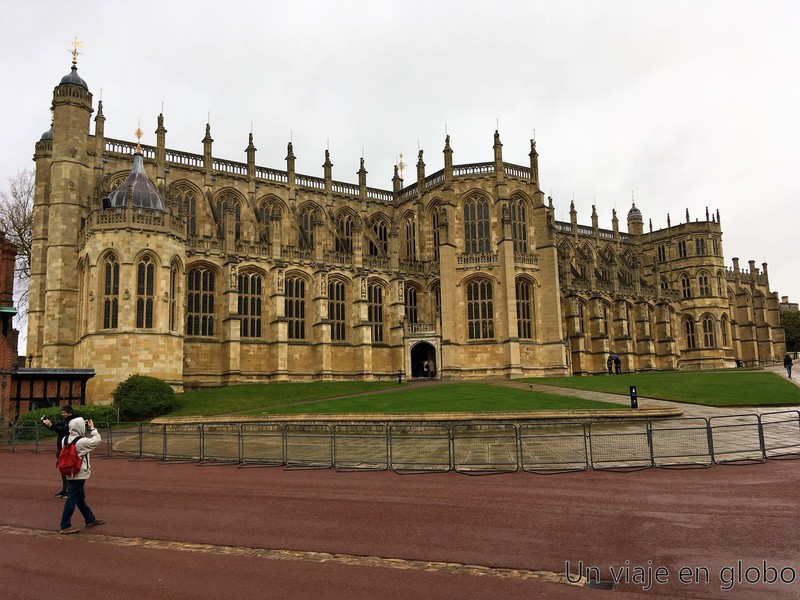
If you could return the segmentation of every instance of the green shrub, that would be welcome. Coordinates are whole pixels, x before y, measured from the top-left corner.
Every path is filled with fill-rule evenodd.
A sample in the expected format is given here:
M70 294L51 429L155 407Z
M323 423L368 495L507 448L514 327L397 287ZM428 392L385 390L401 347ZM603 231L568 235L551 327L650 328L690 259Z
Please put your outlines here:
M112 394L114 406L119 409L120 421L135 422L147 420L168 413L175 405L175 395L171 387L165 382L157 378L139 375L134 375L120 382Z
M43 416L55 424L62 420L60 407L48 407L27 412L21 415L16 423L17 439L41 439L55 437L56 433L42 426L40 419ZM103 405L73 405L74 413L83 419L92 419L97 427L103 428L107 425L112 425L118 422L117 411L113 406Z

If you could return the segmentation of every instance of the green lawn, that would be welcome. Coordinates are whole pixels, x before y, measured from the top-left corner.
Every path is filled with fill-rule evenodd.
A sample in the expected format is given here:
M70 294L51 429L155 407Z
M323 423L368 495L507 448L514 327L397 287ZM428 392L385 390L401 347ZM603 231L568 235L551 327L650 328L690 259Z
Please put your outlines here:
M533 383L575 389L597 391L629 395L629 386L636 386L638 396L713 406L737 406L792 405L800 404L800 388L773 372L726 370L710 372L661 372L562 378L534 378L517 380Z
M270 408L259 412L270 414L294 414L311 413L318 414L361 413L389 413L394 414L448 412L498 412L554 410L627 408L626 405L595 401L478 383L454 383L414 388L413 384L406 385L402 391L355 397L341 398L323 402Z
M230 414L287 414L380 413L481 412L538 410L609 409L627 406L517 389L480 383L462 383L444 384L426 387L392 382L327 382L323 383L281 383L240 385L177 394L178 407L166 416L204 416ZM393 387L396 391L374 394L372 392Z
M370 392L391 387L397 387L398 383L388 382L326 382L292 383L250 384L222 387L205 390L188 392L176 395L177 407L168 416L202 416L259 411L270 407L334 397Z

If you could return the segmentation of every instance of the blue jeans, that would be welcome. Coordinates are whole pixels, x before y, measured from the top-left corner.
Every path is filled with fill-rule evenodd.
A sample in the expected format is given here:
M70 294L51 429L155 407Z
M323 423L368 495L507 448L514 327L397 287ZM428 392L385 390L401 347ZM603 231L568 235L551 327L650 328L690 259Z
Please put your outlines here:
M84 490L86 479L67 479L67 497L63 509L61 520L61 529L71 527L71 518L75 510L76 506L84 518L86 525L96 520L95 516L86 502Z

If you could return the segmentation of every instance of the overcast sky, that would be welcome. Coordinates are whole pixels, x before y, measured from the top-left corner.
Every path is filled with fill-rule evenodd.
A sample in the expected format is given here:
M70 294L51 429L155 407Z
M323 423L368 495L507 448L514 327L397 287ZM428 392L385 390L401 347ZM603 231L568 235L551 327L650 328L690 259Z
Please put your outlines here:
M797 1L607 0L510 1L428 0L378 1L82 1L2 0L6 90L2 97L3 142L0 146L0 182L32 165L33 145L49 127L52 89L70 69L70 43L75 36L85 44L77 65L96 101L103 97L107 137L132 140L140 118L146 144L155 144L156 117L163 107L169 148L200 154L209 112L215 157L244 162L248 134L253 131L257 165L285 169L286 144L292 138L299 173L321 176L326 145L330 147L334 179L354 183L363 151L370 186L391 189L392 168L401 152L407 165L406 182L413 182L418 147L424 150L428 174L442 168L445 131L450 134L455 164L492 161L493 132L499 123L505 161L525 165L535 129L543 191L554 198L557 219L569 220L569 202L574 198L580 223L590 224L591 205L596 204L601 227L611 228L611 210L616 207L623 229L633 193L646 222L664 228L668 212L673 223L705 217L705 208L721 211L725 257L769 263L771 289L800 301L797 261L800 211L796 144L800 137L800 80L798 76L800 5Z

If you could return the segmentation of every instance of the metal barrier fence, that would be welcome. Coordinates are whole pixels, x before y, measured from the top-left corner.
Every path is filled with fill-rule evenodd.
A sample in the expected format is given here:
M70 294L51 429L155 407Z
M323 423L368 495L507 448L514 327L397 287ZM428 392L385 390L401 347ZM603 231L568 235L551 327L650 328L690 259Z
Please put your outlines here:
M648 468L696 468L719 464L763 462L772 459L800 457L800 410L694 418L573 422L414 424L243 423L149 424L136 423L98 424L103 440L94 456L165 462L188 462L203 465L236 465L240 467L279 466L286 468L335 468L339 470L393 470L400 473L453 471L470 474L499 473L519 471L544 474L585 470L630 470ZM54 452L55 438L39 424L12 427L0 444L0 451L21 452Z

